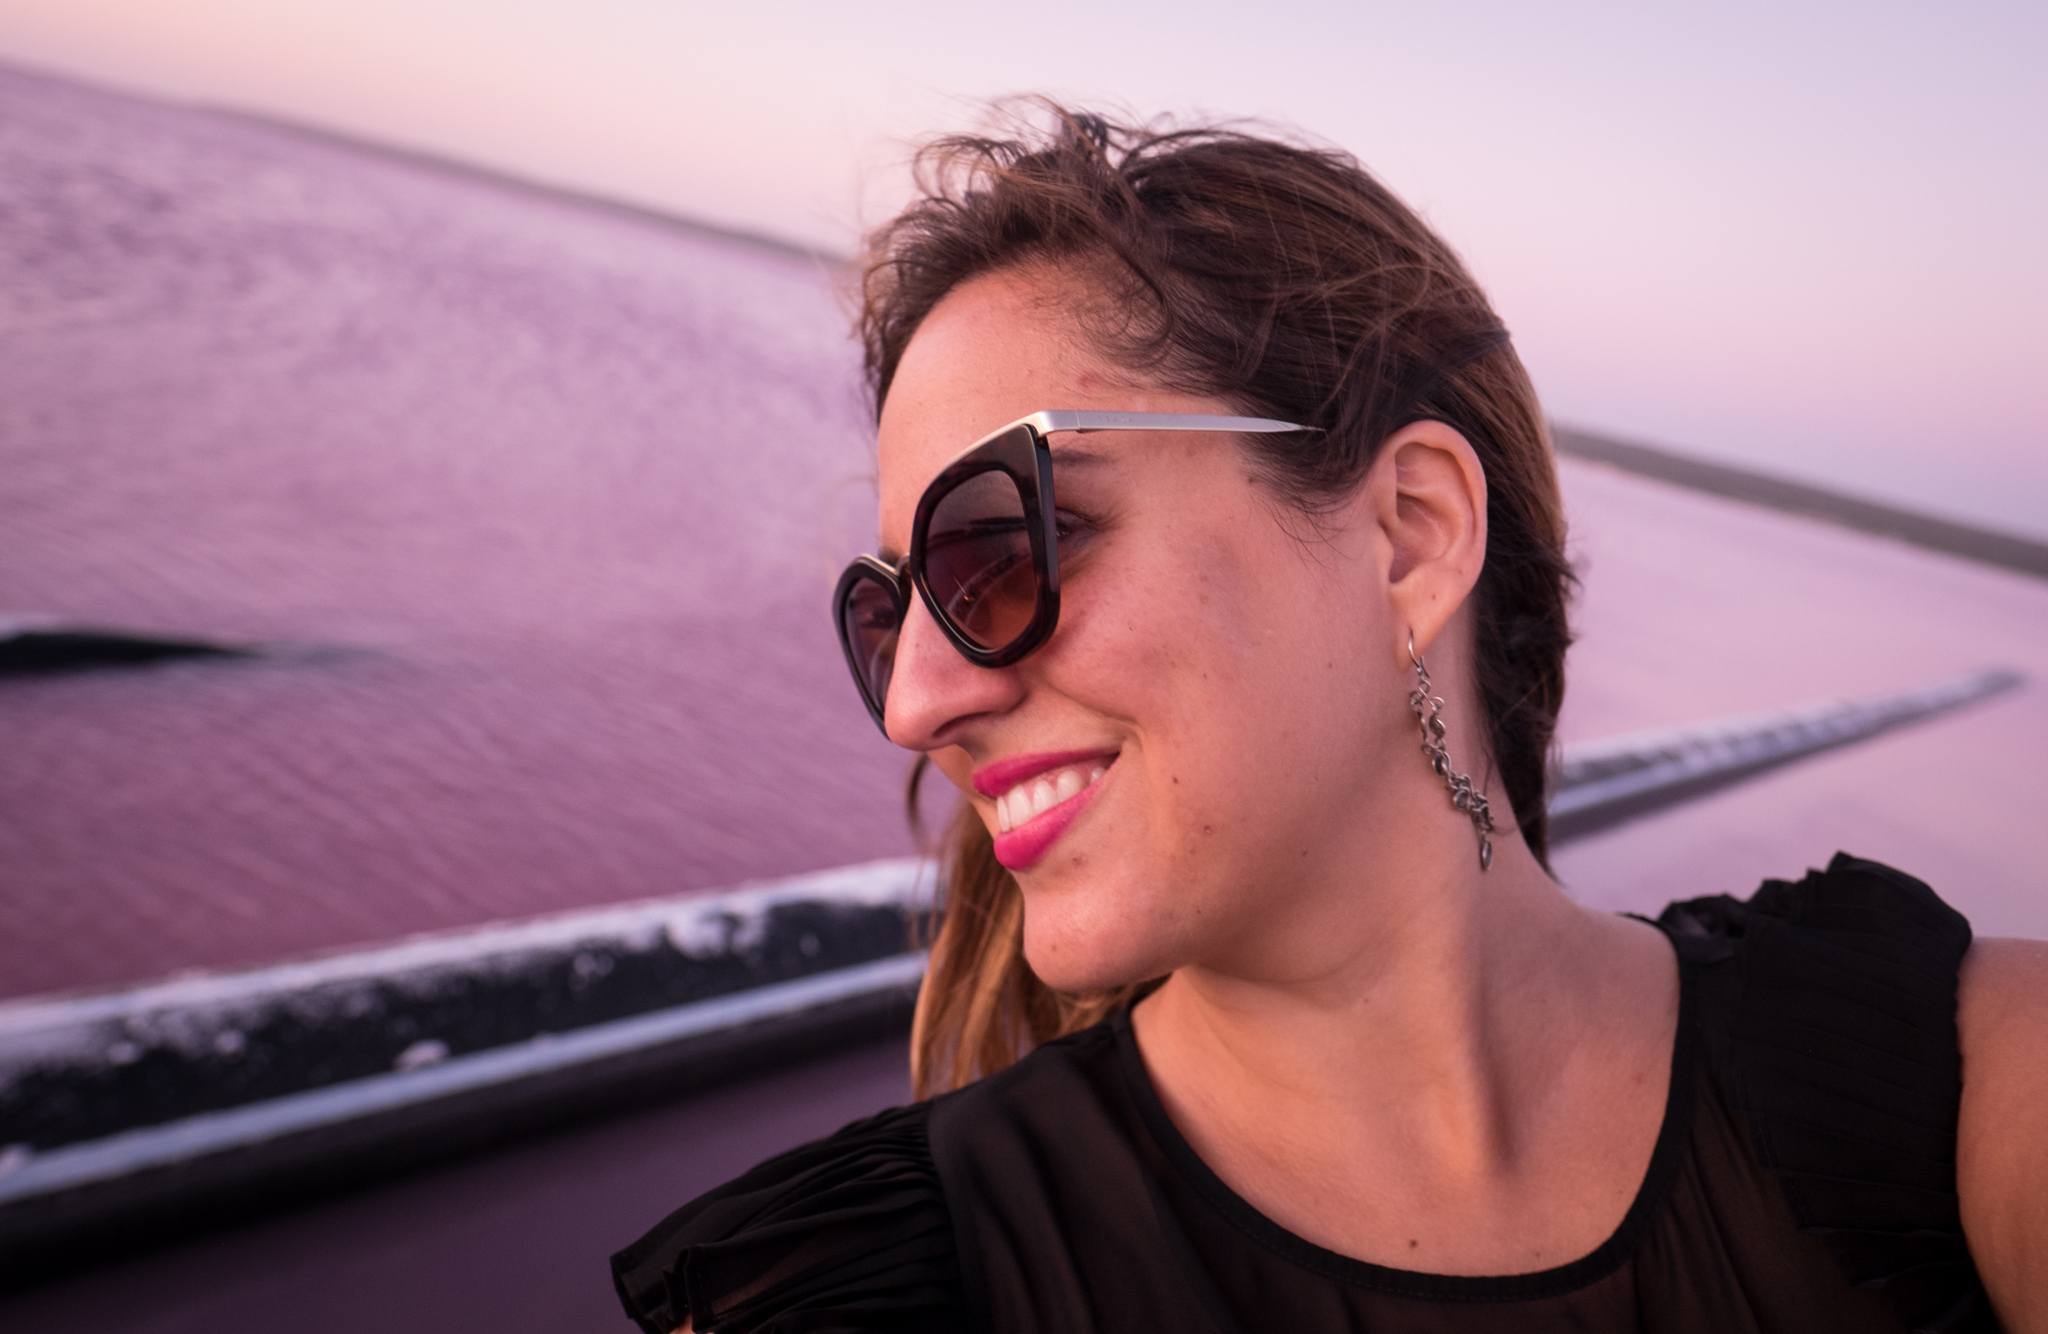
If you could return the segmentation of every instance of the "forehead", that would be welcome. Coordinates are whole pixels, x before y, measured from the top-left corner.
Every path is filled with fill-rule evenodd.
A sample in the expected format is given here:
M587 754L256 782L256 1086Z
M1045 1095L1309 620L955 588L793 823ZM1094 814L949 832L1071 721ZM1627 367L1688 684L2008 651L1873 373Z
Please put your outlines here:
M884 402L877 435L879 527L884 544L905 541L918 497L939 471L975 442L1008 423L1041 409L1094 407L1134 409L1136 385L1094 349L1079 330L1077 314L1089 291L1074 277L1040 267L983 274L958 285L933 307L908 341ZM1109 458L1098 437L1061 434L1049 442L1056 460L1071 460L1073 472L1103 467L1079 462L1084 457Z
M962 449L1008 422L1043 408L1094 405L1066 400L1114 395L1119 377L1078 330L1079 306L1085 298L1072 279L1060 279L1040 270L985 273L958 285L934 306L910 337L894 373L877 428L881 481L920 485Z

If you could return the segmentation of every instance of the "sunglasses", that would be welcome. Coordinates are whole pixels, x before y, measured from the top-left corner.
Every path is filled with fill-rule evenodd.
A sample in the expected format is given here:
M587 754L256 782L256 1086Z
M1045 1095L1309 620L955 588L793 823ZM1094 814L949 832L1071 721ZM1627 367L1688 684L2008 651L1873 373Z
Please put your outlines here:
M1059 535L1049 435L1065 432L1152 430L1272 433L1320 429L1267 418L1158 413L1051 410L1033 413L993 432L962 452L937 475L918 501L906 557L893 564L870 554L855 558L838 579L832 611L842 647L863 702L885 737L884 708L900 629L914 588L949 641L970 663L993 668L1014 664L1048 641L1056 625L1059 606Z

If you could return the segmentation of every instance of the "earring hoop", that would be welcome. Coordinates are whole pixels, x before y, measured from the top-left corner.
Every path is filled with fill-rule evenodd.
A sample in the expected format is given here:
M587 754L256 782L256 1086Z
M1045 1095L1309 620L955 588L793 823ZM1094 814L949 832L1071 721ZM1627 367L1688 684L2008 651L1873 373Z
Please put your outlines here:
M1422 749L1429 757L1437 775L1446 779L1453 807L1467 812L1473 821L1479 842L1479 860L1482 873L1490 867L1491 853L1490 835L1495 829L1488 800L1484 794L1475 791L1467 774L1453 774L1443 741L1446 731L1441 715L1445 700L1432 695L1426 667L1415 651L1412 627L1408 631L1407 649L1418 678L1418 686L1409 693L1409 704L1421 727Z

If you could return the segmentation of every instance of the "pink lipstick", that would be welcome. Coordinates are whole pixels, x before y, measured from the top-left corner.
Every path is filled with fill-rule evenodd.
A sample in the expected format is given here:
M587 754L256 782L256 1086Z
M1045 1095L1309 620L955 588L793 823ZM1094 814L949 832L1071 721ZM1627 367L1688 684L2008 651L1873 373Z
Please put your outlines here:
M1020 783L1046 771L1092 759L1100 759L1106 763L1112 762L1120 752L1116 749L1091 751L1077 750L1028 754L993 762L975 771L971 777L971 783L980 795L993 799Z
M1112 779L1115 767L1114 761L1106 767L1104 773L1073 796L1052 806L1008 832L996 834L993 840L993 851L998 861L1012 871L1028 869L1042 859L1055 841L1089 805Z

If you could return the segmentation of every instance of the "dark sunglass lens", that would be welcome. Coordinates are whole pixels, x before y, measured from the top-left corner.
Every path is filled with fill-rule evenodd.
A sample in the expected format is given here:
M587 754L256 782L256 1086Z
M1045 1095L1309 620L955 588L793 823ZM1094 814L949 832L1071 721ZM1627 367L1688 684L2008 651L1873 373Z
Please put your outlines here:
M1017 639L1032 622L1039 596L1024 502L1013 478L1002 470L980 471L953 487L934 507L925 537L924 574L932 594L955 629L981 648L995 650Z
M901 621L894 599L888 590L875 579L861 579L855 582L843 603L841 612L846 642L859 683L877 709L881 708L886 698Z

